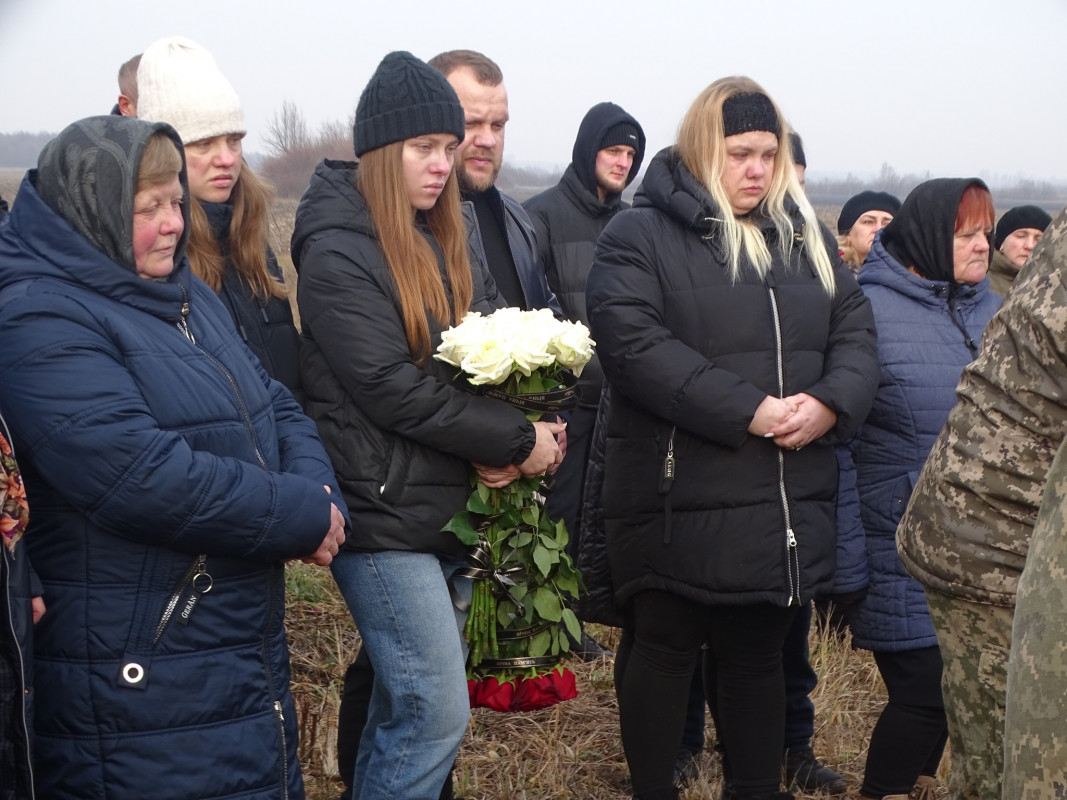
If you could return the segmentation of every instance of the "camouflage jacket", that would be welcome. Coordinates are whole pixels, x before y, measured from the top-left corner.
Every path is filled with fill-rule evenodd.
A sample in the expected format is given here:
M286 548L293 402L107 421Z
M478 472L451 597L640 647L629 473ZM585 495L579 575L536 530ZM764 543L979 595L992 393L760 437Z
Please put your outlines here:
M976 602L1012 607L1049 468L1067 430L1067 209L1051 224L1016 280L1012 292L986 330L979 358L965 369L957 389L957 402L928 458L897 531L898 551L907 570L929 589Z

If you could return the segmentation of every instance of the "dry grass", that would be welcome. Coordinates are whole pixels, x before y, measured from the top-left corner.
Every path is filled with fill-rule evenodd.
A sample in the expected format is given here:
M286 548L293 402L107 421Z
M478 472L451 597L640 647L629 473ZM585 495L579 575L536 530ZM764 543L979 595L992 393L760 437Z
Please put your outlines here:
M619 739L618 714L610 661L589 664L570 662L581 692L577 699L538 712L502 715L483 709L474 710L455 773L457 795L484 800L619 800L630 797L629 779ZM335 800L343 787L336 774L336 715L343 672L355 655L359 638L327 572L298 564L291 567L288 625L293 665L293 689L300 717L301 753L309 800ZM861 781L870 732L885 699L885 691L870 653L852 650L848 642L825 630L814 630L811 638L812 662L821 682L813 695L816 711L815 750L823 761L847 777L856 792ZM719 797L721 775L718 759L710 748L715 736L709 720L708 748L702 756L700 777L682 793L686 800ZM590 626L595 638L614 648L618 630Z

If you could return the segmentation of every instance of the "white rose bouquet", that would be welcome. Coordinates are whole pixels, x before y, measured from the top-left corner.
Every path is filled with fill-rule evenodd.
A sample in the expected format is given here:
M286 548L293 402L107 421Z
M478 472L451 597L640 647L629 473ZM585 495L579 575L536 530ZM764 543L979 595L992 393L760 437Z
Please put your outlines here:
M472 707L482 706L501 711L533 710L576 696L573 673L557 665L569 646L566 630L576 639L580 637L579 622L567 604L578 595L581 578L565 549L569 536L563 521L552 522L545 512L540 478L520 478L501 490L488 488L472 475L473 490L465 510L455 515L445 528L474 549L467 575L475 579L472 601L465 632L470 648L469 688ZM471 390L491 396L523 409L530 420L575 406L577 377L592 356L594 344L583 324L557 320L549 310L525 311L505 307L486 317L474 311L444 333L435 358L457 367Z

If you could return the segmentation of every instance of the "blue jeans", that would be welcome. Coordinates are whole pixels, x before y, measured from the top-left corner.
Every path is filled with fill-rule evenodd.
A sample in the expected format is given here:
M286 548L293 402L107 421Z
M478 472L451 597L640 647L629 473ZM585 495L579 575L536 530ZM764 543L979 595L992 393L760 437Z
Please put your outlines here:
M437 800L458 751L470 716L465 670L466 644L461 632L466 614L454 608L447 581L465 562L422 553L395 551L373 552L341 551L330 567L361 635L375 671L367 723L360 741L353 781L353 798L403 798L407 800ZM455 590L469 603L471 592L470 579L454 578Z

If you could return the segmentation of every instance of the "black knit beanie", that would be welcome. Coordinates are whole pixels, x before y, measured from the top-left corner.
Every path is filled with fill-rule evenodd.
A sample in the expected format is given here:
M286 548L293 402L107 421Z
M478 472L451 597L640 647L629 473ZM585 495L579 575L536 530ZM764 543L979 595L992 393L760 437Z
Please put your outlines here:
M1051 222L1051 216L1041 208L1033 205L1016 206L1006 212L997 223L994 241L994 247L999 250L1005 239L1014 231L1025 228L1033 228L1043 232Z
M642 138L638 127L628 122L620 122L607 130L599 143L600 150L620 145L627 145L634 148L636 154L643 151Z
M760 92L744 92L730 96L723 102L722 109L724 137L752 131L766 131L778 136L781 131L777 114L770 98Z
M902 202L892 194L885 192L878 192L866 190L848 199L842 208L837 224L837 230L839 234L847 234L862 215L870 211L883 211L896 217Z
M462 141L465 130L464 111L454 90L443 75L409 53L395 50L384 57L360 97L356 111L353 135L355 153L358 158L365 153L392 143L427 134L452 133Z

